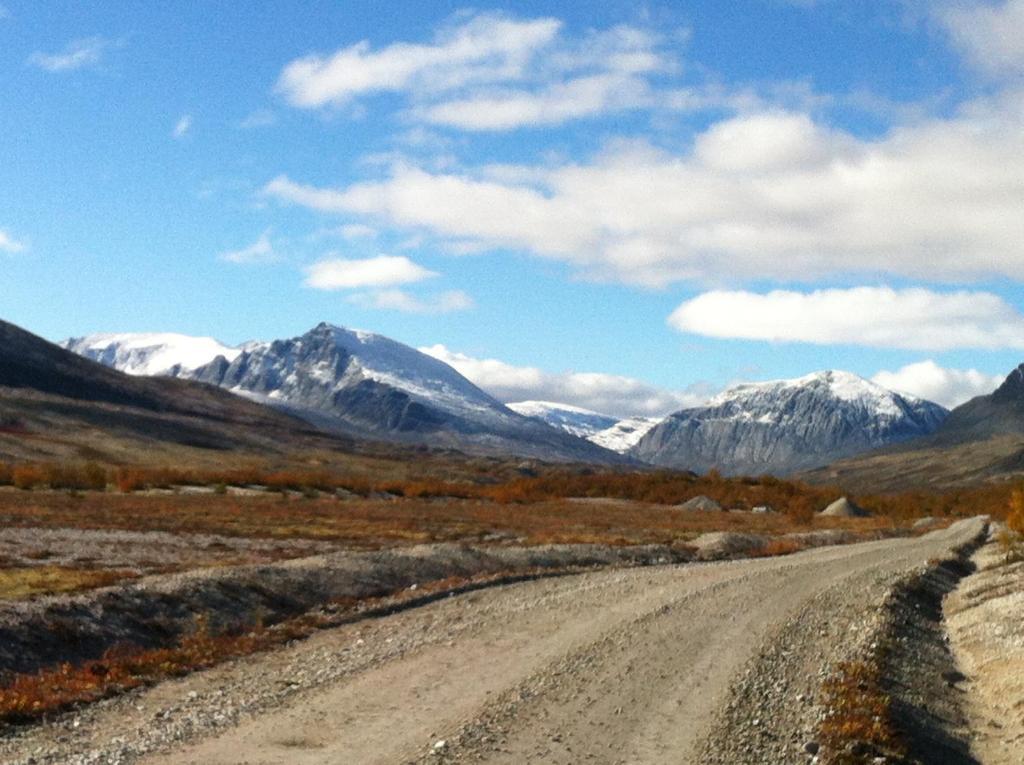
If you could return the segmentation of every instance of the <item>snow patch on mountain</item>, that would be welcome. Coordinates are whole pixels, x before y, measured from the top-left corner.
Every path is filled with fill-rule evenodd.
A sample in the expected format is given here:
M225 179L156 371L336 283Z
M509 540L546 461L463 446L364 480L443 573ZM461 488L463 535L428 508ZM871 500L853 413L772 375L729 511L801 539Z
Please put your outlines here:
M615 417L572 405L543 401L524 401L507 404L509 408L525 416L541 419L548 424L585 439L610 450L623 453L633 446L644 434L660 420L652 418L636 417L621 420Z
M589 437L590 441L600 446L623 454L636 445L647 432L661 422L659 418L633 417L619 421L614 425Z
M221 355L230 362L241 353L241 349L228 346L210 337L195 337L173 333L122 333L118 334L98 334L66 340L60 344L63 348L131 375L146 376L179 374L173 370L190 371L206 365Z

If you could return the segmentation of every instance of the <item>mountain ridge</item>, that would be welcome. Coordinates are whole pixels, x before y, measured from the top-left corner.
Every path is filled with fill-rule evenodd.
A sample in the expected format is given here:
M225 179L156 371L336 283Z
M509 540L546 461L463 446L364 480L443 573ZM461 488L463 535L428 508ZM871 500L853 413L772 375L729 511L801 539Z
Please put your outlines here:
M714 468L726 474L794 473L819 467L837 459L934 432L949 412L939 405L910 396L898 394L848 372L826 370L798 378L736 385L712 398L706 405L677 411L645 434L629 453L639 459L661 466L705 472Z
M609 450L512 411L442 361L377 333L353 330L323 322L302 335L287 339L244 343L230 359L223 354L191 370L180 364L169 366L164 374L205 382L297 415L321 428L349 435L498 453L562 461L622 462L626 459ZM105 345L93 335L64 341L64 347L108 364L126 363L123 347L132 335L117 335L118 341ZM151 356L159 356L163 349L154 349Z

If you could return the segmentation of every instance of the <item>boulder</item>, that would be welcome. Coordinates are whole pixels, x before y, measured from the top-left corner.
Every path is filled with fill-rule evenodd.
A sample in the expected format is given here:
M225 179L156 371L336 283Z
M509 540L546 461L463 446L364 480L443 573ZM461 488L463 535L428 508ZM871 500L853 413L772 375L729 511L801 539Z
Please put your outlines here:
M871 516L869 512L844 496L833 502L820 512L820 516L831 517L858 518Z
M678 505L678 509L690 511L721 511L722 507L718 502L704 495L698 495Z

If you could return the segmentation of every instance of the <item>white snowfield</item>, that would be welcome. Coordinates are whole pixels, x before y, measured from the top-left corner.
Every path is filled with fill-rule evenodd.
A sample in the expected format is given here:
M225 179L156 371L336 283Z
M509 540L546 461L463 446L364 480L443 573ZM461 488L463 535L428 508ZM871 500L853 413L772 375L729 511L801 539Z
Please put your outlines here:
M81 338L69 339L60 344L64 348L106 364L128 374L138 376L168 375L176 366L183 370L193 370L211 362L220 355L231 361L241 353L241 349L229 346L209 337L196 337L173 333L122 333L118 334L96 334Z
M657 418L639 417L619 418L572 405L546 401L524 401L507 404L509 408L525 416L535 417L572 434L586 439L600 446L623 454L642 438L644 434L661 420Z

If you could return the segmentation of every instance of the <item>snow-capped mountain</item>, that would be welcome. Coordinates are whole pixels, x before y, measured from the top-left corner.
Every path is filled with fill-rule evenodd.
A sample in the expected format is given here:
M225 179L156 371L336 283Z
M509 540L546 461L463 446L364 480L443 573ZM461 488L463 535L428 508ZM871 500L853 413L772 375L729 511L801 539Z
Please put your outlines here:
M630 448L652 427L660 421L652 418L636 417L621 420L615 417L572 405L541 401L525 401L507 404L509 408L525 416L540 419L555 427L616 452L624 453Z
M591 436L588 440L603 447L619 453L626 454L632 447L636 445L645 434L662 421L658 418L638 417L625 418L614 425Z
M589 438L595 434L613 426L618 422L616 418L583 408L570 405L543 401L524 401L506 404L509 408L524 416L540 419L555 427L583 438Z
M204 338L186 338L179 335L103 335L67 340L62 346L107 365L136 374L162 374L206 382L296 414L325 429L356 435L491 453L509 453L546 459L604 461L617 459L610 451L509 409L441 361L381 335L321 324L300 337L269 342L250 342L233 349Z
M140 333L136 334L99 334L64 341L61 345L66 349L129 374L139 376L174 376L176 367L186 371L193 370L210 362L220 355L231 361L240 353L239 349L229 347L211 338L205 337L194 337L172 333Z
M937 404L893 392L849 372L825 371L795 379L736 385L710 400L705 406L682 410L665 419L642 437L629 453L642 460L663 466L704 471L714 468L728 474L790 473L821 466L838 459L935 432L949 412Z

